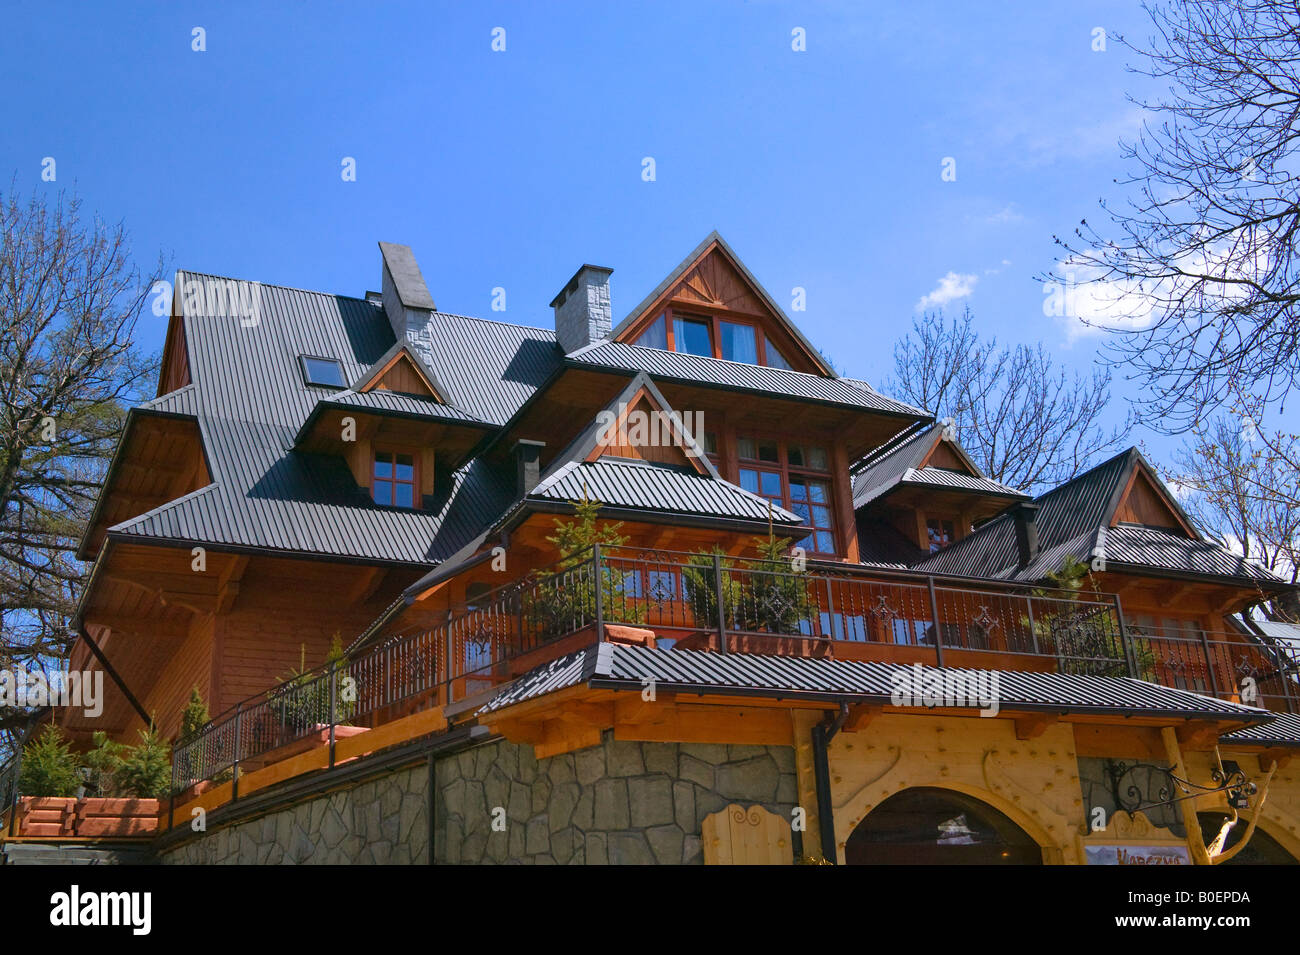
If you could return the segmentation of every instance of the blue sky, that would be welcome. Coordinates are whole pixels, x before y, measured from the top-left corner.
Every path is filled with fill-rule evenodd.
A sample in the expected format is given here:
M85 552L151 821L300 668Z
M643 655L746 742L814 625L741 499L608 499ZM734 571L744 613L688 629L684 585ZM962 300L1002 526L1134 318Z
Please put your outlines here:
M133 9L52 4L10 8L0 43L0 80L8 93L0 136L0 170L23 190L75 187L90 210L126 222L142 265L163 253L171 266L359 296L379 283L379 239L412 245L439 308L527 324L550 325L548 302L583 261L611 266L616 321L713 228L718 228L780 303L796 285L807 289L807 311L793 317L841 371L879 382L891 371L891 348L925 297L944 287L969 293L947 301L951 311L970 304L981 330L1010 342L1041 342L1061 361L1086 370L1098 340L1043 314L1043 290L1033 277L1055 264L1052 234L1068 232L1124 172L1116 140L1135 134L1141 117L1123 95L1135 83L1118 42L1094 52L1093 30L1147 32L1137 2L1072 4L460 3L427 4L143 4ZM161 319L142 333L145 345L160 347L164 328ZM56 159L57 183L41 183L41 161ZM506 313L491 312L492 289L506 289ZM356 158L356 182L341 179L343 157ZM642 181L643 158L655 159L656 182ZM206 52L191 50L194 27L205 30ZM805 30L807 51L791 50L794 28ZM956 160L956 181L941 178L945 156ZM505 28L505 52L490 48L496 27Z

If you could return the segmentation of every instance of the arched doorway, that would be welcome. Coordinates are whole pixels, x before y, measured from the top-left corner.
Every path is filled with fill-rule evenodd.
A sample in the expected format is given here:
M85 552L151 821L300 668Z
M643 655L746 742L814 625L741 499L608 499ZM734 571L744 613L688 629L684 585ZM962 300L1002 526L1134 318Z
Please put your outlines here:
M1039 865L1043 862L1039 845L1006 815L977 799L957 792L935 788L912 788L893 795L872 810L852 832L845 846L846 864L873 865Z

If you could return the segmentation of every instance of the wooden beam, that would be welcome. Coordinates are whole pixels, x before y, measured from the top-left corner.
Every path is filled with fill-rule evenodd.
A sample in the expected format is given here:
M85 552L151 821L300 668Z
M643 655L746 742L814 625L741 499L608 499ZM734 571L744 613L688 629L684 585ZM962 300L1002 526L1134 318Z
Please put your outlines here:
M1019 717L1015 721L1016 738L1023 741L1034 739L1042 734L1053 724L1059 722L1059 714L1045 713Z
M363 603L373 596L388 574L388 569L381 567L373 566L359 570L356 580L345 595L345 600L348 606L355 606Z
M874 718L882 712L883 707L865 704L860 704L850 708L848 717L843 726L843 730L847 732L859 732L865 729Z
M1177 728L1176 737L1180 745L1186 749L1198 751L1212 750L1217 744L1220 733L1220 728L1216 723L1208 721L1191 721Z

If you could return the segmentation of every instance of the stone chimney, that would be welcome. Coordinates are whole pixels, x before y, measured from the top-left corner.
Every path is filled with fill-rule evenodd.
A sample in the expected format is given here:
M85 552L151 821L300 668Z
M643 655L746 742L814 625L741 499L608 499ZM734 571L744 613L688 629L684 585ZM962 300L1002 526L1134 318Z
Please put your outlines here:
M516 492L521 499L533 491L539 483L541 474L540 465L541 450L546 446L544 442L520 438L514 445L514 453L517 470L517 485Z
M411 250L408 246L393 243L379 242L382 259L382 303L398 341L407 339L407 330L421 328L426 325L435 309L435 305Z
M608 338L612 327L612 315L609 282L613 269L585 264L575 274L550 304L554 310L557 341L564 354L569 354L596 341Z
M1039 550L1038 528L1036 523L1040 505L1032 502L1023 502L1014 506L1012 511L1018 554L1018 569L1024 569L1037 557Z

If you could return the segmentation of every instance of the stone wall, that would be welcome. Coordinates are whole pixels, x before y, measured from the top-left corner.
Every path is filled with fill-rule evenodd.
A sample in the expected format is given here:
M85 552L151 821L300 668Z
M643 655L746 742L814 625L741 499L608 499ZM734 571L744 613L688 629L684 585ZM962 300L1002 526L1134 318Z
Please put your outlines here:
M791 747L619 742L607 731L601 745L538 761L531 746L497 741L442 758L437 765L435 856L437 863L606 864L703 863L701 829L704 818L733 802L746 806L761 805L788 820L796 803L795 757ZM215 829L159 855L159 861L171 864L424 864L428 859L427 765L421 764L250 820Z
M797 799L794 752L790 747L621 742L607 731L601 745L537 761L530 746L497 741L443 760L437 766L435 852L438 863L633 864L698 864L704 862L700 833L703 819L734 801L747 807L757 803L789 820Z
M159 861L168 864L424 864L428 853L427 805L428 769L424 763L251 820L209 832L193 841L159 855Z

